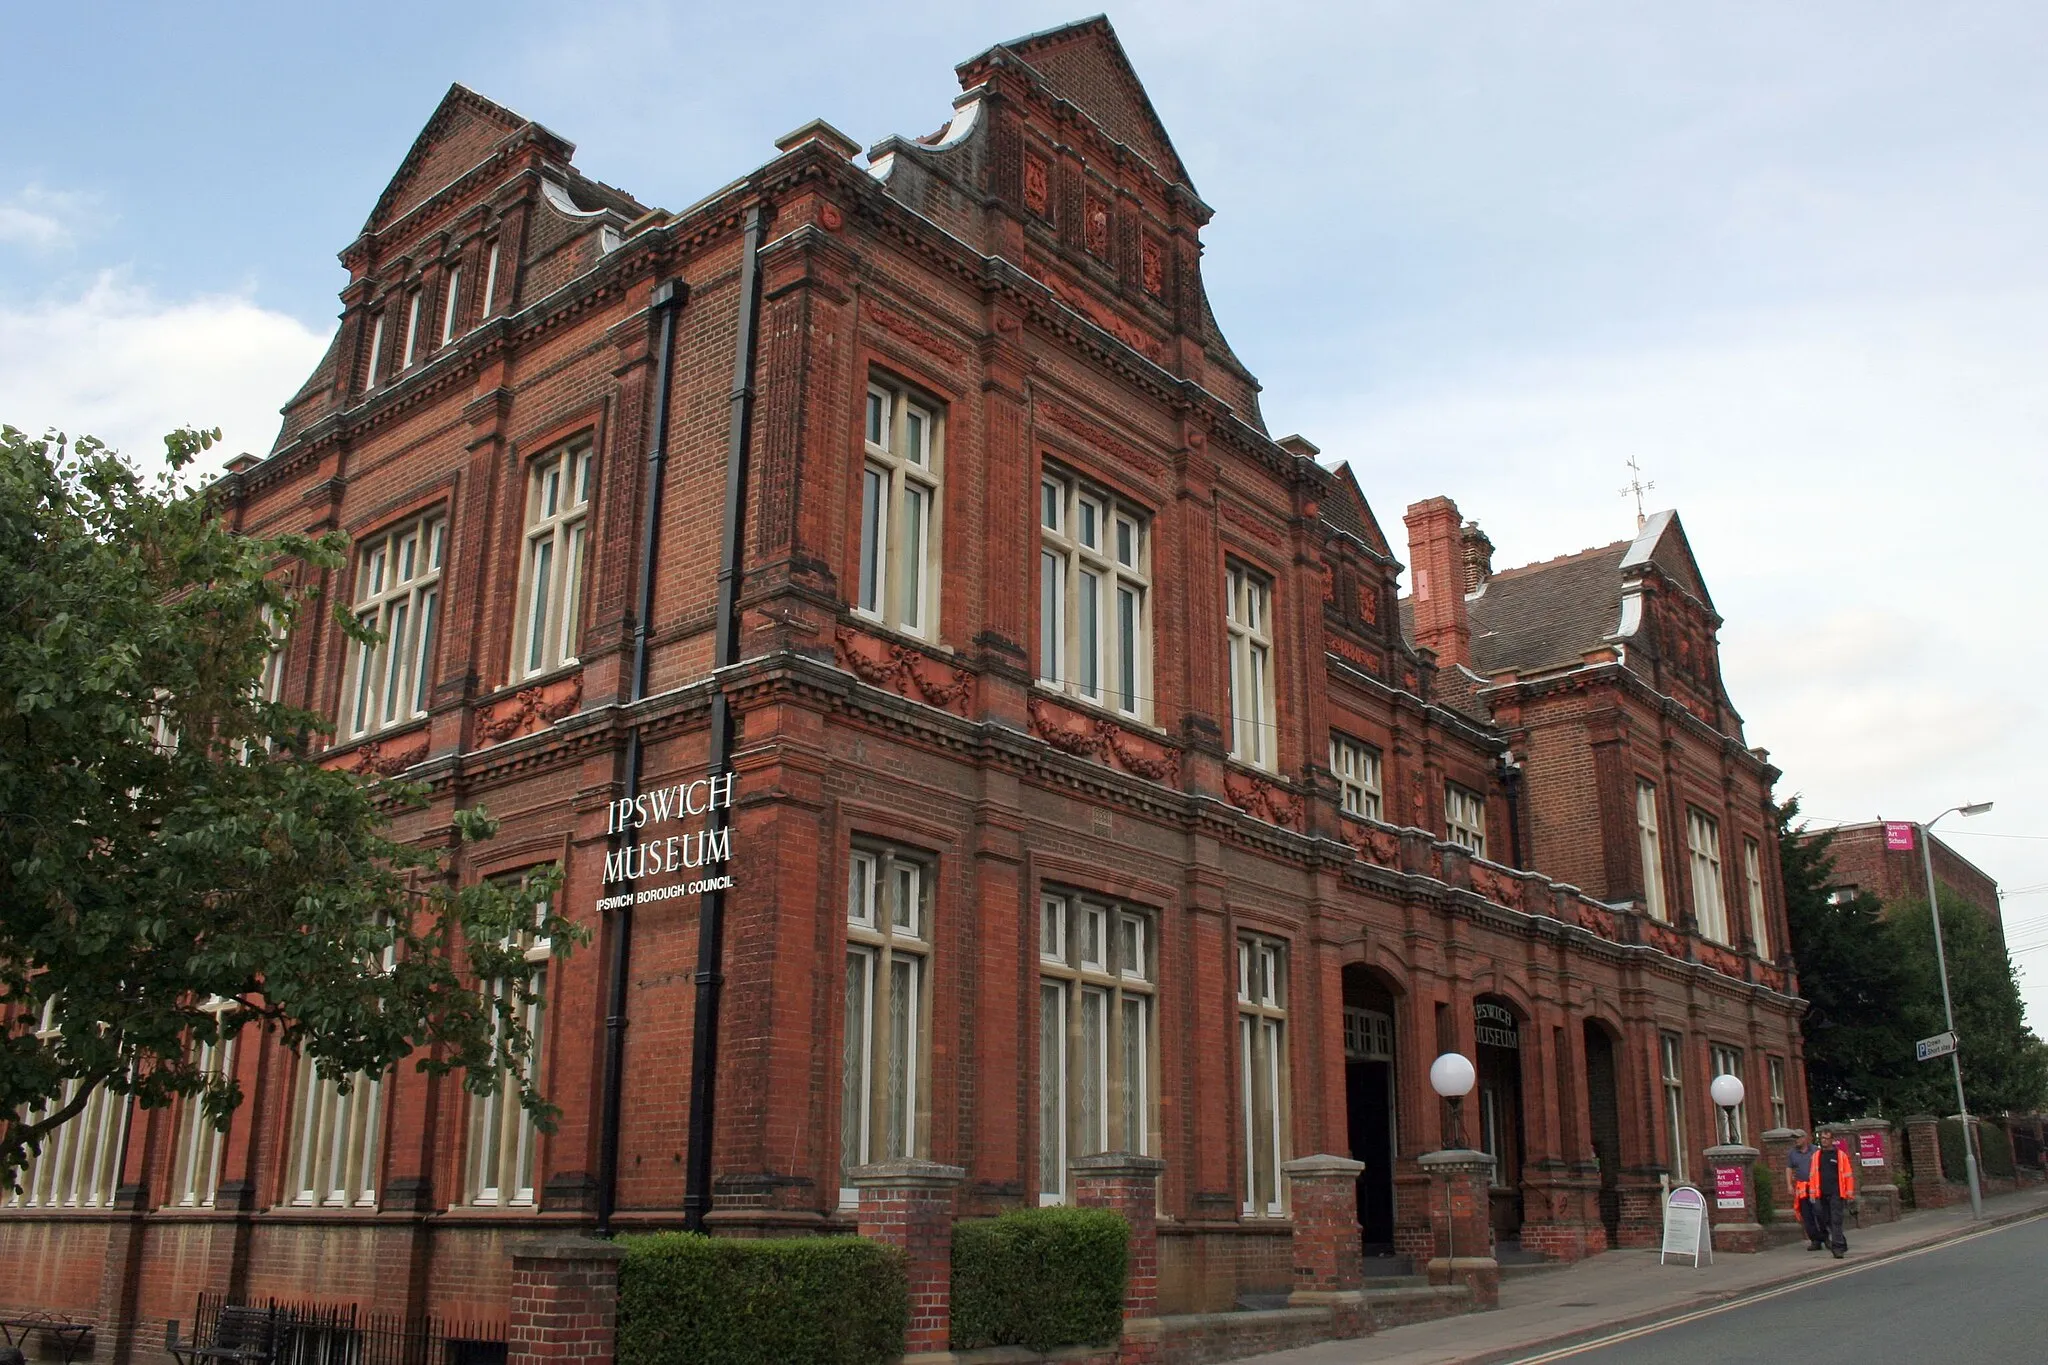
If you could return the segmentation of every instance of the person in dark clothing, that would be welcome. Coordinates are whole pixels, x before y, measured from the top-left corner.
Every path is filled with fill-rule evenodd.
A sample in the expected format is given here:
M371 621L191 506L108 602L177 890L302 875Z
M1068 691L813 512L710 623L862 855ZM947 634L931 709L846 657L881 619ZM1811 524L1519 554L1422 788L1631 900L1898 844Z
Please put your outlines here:
M1822 1231L1833 1255L1839 1259L1846 1254L1847 1246L1843 1223L1845 1202L1855 1197L1854 1174L1847 1151L1838 1146L1831 1128L1821 1126L1812 1169L1812 1175L1806 1183L1810 1203L1814 1206L1816 1226Z
M1802 1197L1804 1183L1811 1178L1815 1156L1815 1149L1808 1135L1802 1132L1796 1145L1788 1149L1786 1165L1787 1182L1798 1218L1807 1238L1809 1252L1823 1249L1825 1232L1816 1219L1817 1203Z

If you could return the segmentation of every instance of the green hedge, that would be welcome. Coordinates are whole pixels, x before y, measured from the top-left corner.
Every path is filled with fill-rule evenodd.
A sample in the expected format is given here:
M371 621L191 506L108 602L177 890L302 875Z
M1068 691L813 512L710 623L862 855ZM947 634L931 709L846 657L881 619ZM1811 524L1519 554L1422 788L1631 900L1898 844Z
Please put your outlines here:
M1048 1207L1013 1211L993 1219L955 1224L952 1245L951 1346L957 1351L1010 1344L1041 1352L1069 1345L1109 1344L1119 1340L1128 1263L1129 1228L1120 1216L1108 1210Z
M1980 1157L1985 1174L2009 1179L2015 1176L2014 1156L2010 1137L2002 1126L1987 1122L1979 1126Z
M1776 1186L1774 1182L1774 1173L1766 1163L1760 1161L1753 1164L1750 1173L1750 1179L1755 1192L1757 1222L1768 1227L1774 1221L1776 1206Z
M881 1365L902 1353L909 1319L904 1257L897 1250L856 1236L750 1240L671 1232L625 1239L620 1274L617 1365L783 1365L797 1361L831 1365Z
M1967 1153L1966 1140L1960 1118L1942 1118L1938 1124L1938 1137L1944 1181L1962 1183L1967 1181Z

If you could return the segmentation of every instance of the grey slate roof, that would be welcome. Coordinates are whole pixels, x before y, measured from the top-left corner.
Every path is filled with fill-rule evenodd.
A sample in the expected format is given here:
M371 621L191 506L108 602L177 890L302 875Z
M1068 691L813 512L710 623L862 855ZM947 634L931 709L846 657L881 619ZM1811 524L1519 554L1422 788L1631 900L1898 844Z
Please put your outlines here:
M1467 599L1475 671L1488 676L1506 670L1529 673L1578 664L1584 652L1597 647L1613 635L1619 626L1624 579L1620 566L1633 541L1623 541L1494 574L1480 595Z

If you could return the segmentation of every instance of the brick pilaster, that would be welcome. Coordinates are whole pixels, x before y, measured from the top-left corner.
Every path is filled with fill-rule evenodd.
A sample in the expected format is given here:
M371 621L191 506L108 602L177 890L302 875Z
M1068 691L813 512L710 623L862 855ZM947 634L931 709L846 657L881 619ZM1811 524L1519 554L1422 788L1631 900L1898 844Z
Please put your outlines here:
M966 1176L961 1167L914 1159L873 1164L854 1169L849 1179L859 1191L859 1231L862 1236L899 1248L906 1255L910 1316L905 1345L906 1356L949 1350L951 1273L950 1246L955 1191Z
M1124 1309L1125 1331L1118 1355L1119 1365L1133 1365L1160 1360L1163 1344L1157 1317L1157 1183L1167 1164L1159 1158L1129 1153L1105 1153L1077 1158L1071 1162L1077 1206L1108 1208L1122 1215L1130 1227L1129 1266Z
M1797 1223L1797 1218L1793 1198L1786 1184L1787 1159L1789 1151L1796 1146L1803 1135L1802 1130L1787 1127L1766 1130L1760 1136L1762 1160L1770 1174L1775 1197L1774 1221L1780 1223Z
M1318 1301L1330 1293L1360 1290L1363 1282L1361 1231L1357 1216L1357 1180L1365 1165L1358 1161L1333 1155L1315 1155L1286 1162L1282 1168L1289 1181L1293 1229L1292 1245L1294 1301L1298 1304Z
M1763 1230L1756 1216L1756 1193L1752 1171L1759 1155L1757 1149L1744 1145L1717 1145L1704 1151L1708 1171L1706 1194L1713 1233L1713 1246L1717 1252L1754 1253L1763 1250ZM1732 1171L1736 1175L1727 1178L1730 1189L1739 1178L1739 1197L1723 1194L1724 1182L1723 1171Z
M1837 1124L1838 1139L1848 1154L1855 1173L1858 1226L1896 1221L1902 1214L1901 1194L1897 1186L1895 1139L1889 1122L1879 1118L1865 1118ZM1875 1138L1875 1144L1867 1143L1867 1138Z
M1426 1153L1417 1162L1431 1179L1432 1254L1426 1273L1431 1284L1468 1283L1472 1289L1476 1303L1489 1308L1498 1306L1499 1268L1495 1259L1490 1210L1490 1195L1494 1158L1478 1150L1452 1149Z
M615 1356L618 1270L624 1251L611 1243L573 1235L557 1235L515 1243L511 1249L512 1273L509 1308L507 1365L571 1365L575 1362L611 1362Z
M1945 1207L1952 1202L1952 1194L1942 1164L1937 1117L1921 1113L1903 1119L1911 1160L1913 1189L1917 1208L1925 1209Z

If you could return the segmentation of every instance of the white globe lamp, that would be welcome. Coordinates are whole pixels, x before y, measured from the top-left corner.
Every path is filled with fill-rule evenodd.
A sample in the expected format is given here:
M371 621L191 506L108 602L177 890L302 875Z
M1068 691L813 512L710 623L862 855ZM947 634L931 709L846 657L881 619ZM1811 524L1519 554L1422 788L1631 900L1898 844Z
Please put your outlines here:
M1431 1066L1429 1076L1432 1089L1450 1104L1450 1120L1446 1146L1452 1149L1462 1149L1465 1145L1462 1130L1462 1099L1472 1091L1476 1082L1476 1070L1472 1061L1461 1054L1450 1052L1438 1056Z
M1746 1093L1744 1085L1740 1078L1731 1074L1723 1074L1714 1078L1710 1085L1710 1093L1714 1103L1724 1108L1732 1109L1742 1104Z

